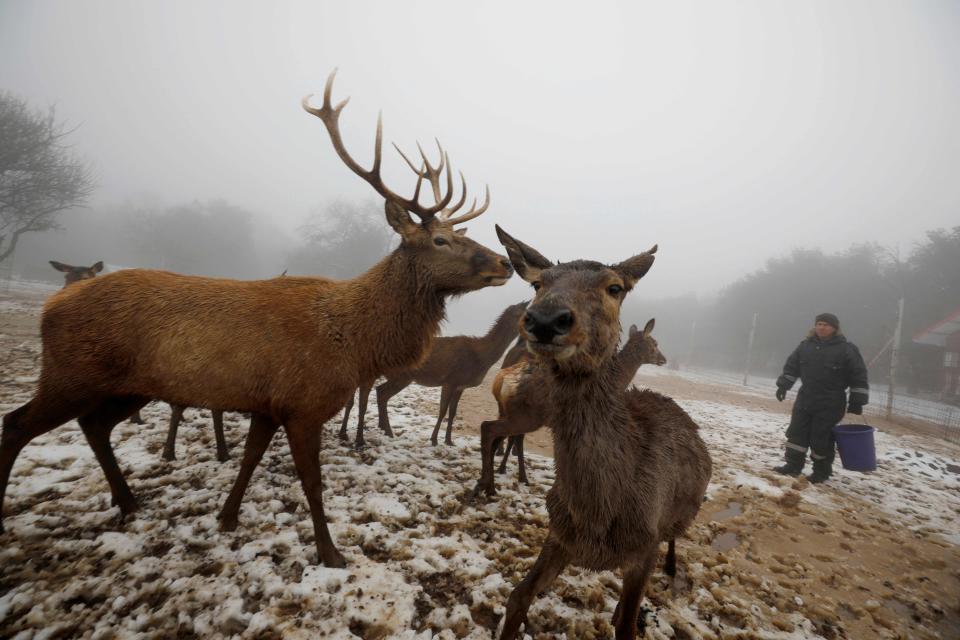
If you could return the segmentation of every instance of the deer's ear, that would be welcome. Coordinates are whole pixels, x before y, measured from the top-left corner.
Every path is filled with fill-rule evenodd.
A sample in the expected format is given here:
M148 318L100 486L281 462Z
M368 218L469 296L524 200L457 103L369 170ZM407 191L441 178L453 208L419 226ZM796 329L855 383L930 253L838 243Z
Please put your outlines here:
M538 280L542 271L554 266L551 262L534 249L510 236L497 225L495 225L496 232L501 243L506 249L511 262L518 275L527 282L534 282Z
M631 324L628 331L628 334L630 338L634 337L639 331L636 325L635 324Z
M97 273L101 272L103 270L104 266L102 261L99 261L92 265L91 270Z
M50 260L49 263L55 270L63 272L71 272L71 266L55 261Z
M651 335L655 325L655 318L651 318L646 324L644 328L643 333L645 337Z
M418 228L418 226L403 207L389 200L385 200L385 213L388 224L399 234L405 238L410 237Z
M465 236L467 232L467 228L466 227L462 227L454 230L457 235L461 236Z
M646 252L636 255L616 265L611 266L613 270L616 271L626 278L631 286L645 275L652 265L654 261L657 245L654 245L651 249Z

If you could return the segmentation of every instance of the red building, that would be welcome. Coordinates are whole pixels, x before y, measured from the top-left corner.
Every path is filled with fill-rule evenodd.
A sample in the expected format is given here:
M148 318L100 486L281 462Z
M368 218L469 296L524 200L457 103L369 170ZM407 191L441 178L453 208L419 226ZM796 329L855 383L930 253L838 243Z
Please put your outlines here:
M960 308L952 313L942 320L915 335L913 339L913 343L924 344L939 347L943 349L941 376L942 383L941 392L943 399L955 402L960 401Z

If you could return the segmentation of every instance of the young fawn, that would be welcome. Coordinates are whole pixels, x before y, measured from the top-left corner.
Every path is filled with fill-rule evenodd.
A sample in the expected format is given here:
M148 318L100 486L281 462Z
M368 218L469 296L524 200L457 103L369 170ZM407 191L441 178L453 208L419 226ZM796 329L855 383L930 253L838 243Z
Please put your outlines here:
M617 640L636 639L639 608L645 585L658 557L660 541L671 542L688 527L699 510L711 472L711 459L693 421L671 400L651 391L624 390L623 374L615 355L620 333L619 315L623 299L654 262L654 249L610 266L586 260L555 264L497 227L498 234L519 276L532 284L537 293L520 324L530 352L545 370L544 403L551 408L549 420L553 434L556 478L546 497L550 521L547 539L532 569L509 596L500 639L515 639L533 598L548 587L567 564L573 563L593 570L623 568L624 578L621 598L613 617Z

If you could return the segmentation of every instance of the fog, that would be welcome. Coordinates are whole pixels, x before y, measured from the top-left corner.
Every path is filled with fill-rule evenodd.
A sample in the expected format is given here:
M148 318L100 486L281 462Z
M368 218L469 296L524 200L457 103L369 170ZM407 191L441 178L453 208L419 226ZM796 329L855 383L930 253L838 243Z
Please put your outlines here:
M799 246L837 252L864 241L908 251L930 230L960 221L960 5L954 2L656 3L468 3L12 2L0 2L0 86L42 108L55 103L58 117L77 127L70 142L93 165L99 186L87 209L64 213L65 231L34 235L17 251L16 264L54 260L134 266L149 241L115 222L136 209L224 201L247 214L256 245L210 267L227 276L266 277L284 270L306 222L329 202L369 202L374 192L339 161L320 122L300 109L302 95L321 92L328 72L339 67L334 97L353 97L340 120L347 145L364 164L370 162L377 111L383 110L385 138L409 150L438 137L475 195L490 184L491 210L470 224L470 237L495 248L494 222L555 260L587 257L613 263L659 243L658 259L629 304L635 322L657 313L643 302L691 294L703 299ZM504 287L472 294L452 303L446 332L482 332L505 305L530 296L529 287L516 278ZM385 177L399 192L412 193L412 174L389 149ZM116 256L89 254L105 237L116 239Z

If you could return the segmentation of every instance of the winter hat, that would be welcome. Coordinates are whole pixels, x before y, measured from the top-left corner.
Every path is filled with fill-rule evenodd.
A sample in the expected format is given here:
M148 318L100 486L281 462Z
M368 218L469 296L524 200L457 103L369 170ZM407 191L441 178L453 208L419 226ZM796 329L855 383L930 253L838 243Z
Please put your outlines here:
M836 315L831 313L822 313L816 316L815 322L824 322L832 326L837 330L839 330L839 321Z

